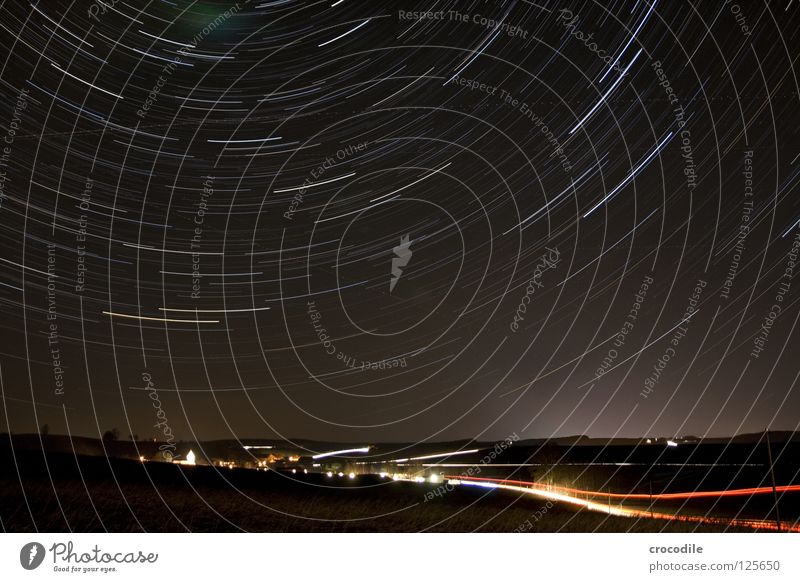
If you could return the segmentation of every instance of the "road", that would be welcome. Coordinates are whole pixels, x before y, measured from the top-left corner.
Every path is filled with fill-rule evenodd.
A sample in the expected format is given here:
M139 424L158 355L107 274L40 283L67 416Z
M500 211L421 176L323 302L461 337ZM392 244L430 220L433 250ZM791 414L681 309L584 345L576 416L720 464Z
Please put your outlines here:
M618 516L670 520L711 524L719 524L756 529L778 531L776 521L744 518L729 518L705 515L677 514L656 502L697 499L718 499L730 497L772 494L774 489L767 487L714 491L699 491L655 494L625 494L583 490L565 487L549 486L541 483L513 480L445 475L451 484L508 490L583 507L589 510ZM776 486L776 493L791 492L800 492L800 485ZM781 523L781 531L800 532L800 525L793 523ZM648 501L648 508L636 507L635 501ZM631 500L634 504L625 504Z

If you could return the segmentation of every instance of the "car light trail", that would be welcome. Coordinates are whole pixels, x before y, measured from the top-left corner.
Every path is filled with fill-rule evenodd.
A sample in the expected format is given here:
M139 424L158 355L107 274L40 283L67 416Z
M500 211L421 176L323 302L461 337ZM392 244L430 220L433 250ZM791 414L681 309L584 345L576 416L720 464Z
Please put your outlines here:
M387 462L399 463L416 460L425 460L453 456L476 453L482 449L470 449L472 450L455 451L428 455L409 458L395 459Z
M315 460L337 455L352 453L368 453L370 449L369 445L365 447L357 448L340 450L327 452L311 456Z
M745 496L772 493L773 489L770 486L729 490L683 492L654 494L628 493L610 493L603 491L592 491L559 486L549 486L543 483L514 480L455 476L445 476L446 478L479 481L487 481L531 487L539 489L553 490L590 497L595 496L604 498L658 500L671 500L716 497L726 497ZM800 492L800 485L785 485L774 488L777 493L790 492Z
M610 498L680 499L696 497L721 496L725 494L748 495L750 494L772 492L772 488L768 487L712 492L697 492L653 495L641 494L610 494L602 492L584 492L580 490L558 487L551 490L544 489L542 484L532 482L459 476L445 476L451 484L468 485L508 490L566 503L583 507L590 510L617 516L682 521L696 523L724 525L778 531L775 521L691 515L681 515L651 511L647 509L626 508L598 502L568 494L563 491L569 491ZM780 531L800 532L800 525L783 524ZM777 487L775 491L800 491L799 485Z

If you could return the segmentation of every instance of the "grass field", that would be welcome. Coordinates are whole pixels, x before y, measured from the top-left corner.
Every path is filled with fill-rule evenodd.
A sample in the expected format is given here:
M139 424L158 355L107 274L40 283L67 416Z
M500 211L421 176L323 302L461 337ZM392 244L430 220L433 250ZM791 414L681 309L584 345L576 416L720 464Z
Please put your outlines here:
M0 460L7 469L0 476L0 518L4 531L91 532L182 532L250 531L259 532L387 532L445 531L454 532L511 532L519 529L532 532L655 532L720 531L724 528L654 520L619 518L545 502L529 496L472 488L458 488L425 502L425 493L437 485L387 481L369 475L353 479L312 475L295 476L249 470L221 470L201 466L191 467L96 457L16 451L16 465L10 448L0 449Z

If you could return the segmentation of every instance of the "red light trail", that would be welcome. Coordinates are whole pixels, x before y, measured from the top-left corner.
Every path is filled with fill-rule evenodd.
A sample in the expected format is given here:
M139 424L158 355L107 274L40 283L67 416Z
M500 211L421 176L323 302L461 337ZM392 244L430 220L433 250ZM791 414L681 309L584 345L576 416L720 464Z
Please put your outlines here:
M627 517L636 517L711 524L719 524L777 531L778 527L774 521L692 515L681 515L629 508L591 501L589 497L599 497L603 499L642 499L652 501L754 495L772 493L772 487L764 487L717 491L703 491L655 494L626 494L591 491L559 486L549 486L540 483L515 480L444 475L445 478L459 481L463 483L505 489L582 506L592 510ZM800 485L776 486L776 492L800 492ZM800 532L800 525L783 524L780 531ZM573 496L582 494L585 498Z

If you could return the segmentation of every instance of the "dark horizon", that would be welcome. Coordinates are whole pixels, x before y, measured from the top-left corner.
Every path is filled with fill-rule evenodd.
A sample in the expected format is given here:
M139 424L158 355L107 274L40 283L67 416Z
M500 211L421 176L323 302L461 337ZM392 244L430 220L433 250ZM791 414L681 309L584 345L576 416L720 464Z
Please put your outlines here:
M777 429L773 428L768 431L739 433L732 435L696 435L692 434L670 435L620 436L601 436L570 434L566 435L532 436L519 436L519 442L578 439L586 439L598 441L659 439L663 440L675 438L684 439L690 438L701 440L721 440L728 439L732 442L743 437L763 437L768 432L773 438L777 435L785 435L791 438L800 437L800 431L788 429ZM390 445L415 443L429 445L455 443L473 443L490 444L498 441L508 436L497 439L479 439L467 437L432 441L392 441L388 440L374 441L350 441L327 439L315 439L303 437L291 436L285 438L260 436L256 437L241 436L237 435L226 438L195 439L175 438L175 442L219 442L238 441L242 442L257 441L267 441L291 443L295 442L350 445L363 444L379 445L384 444ZM14 433L0 432L0 436L23 437L58 437L102 440L103 435L55 433L49 431L49 426L46 433L32 432ZM132 440L121 433L116 442L152 442L152 438L142 438L140 434L138 440ZM109 431L113 429L118 427L110 427Z

